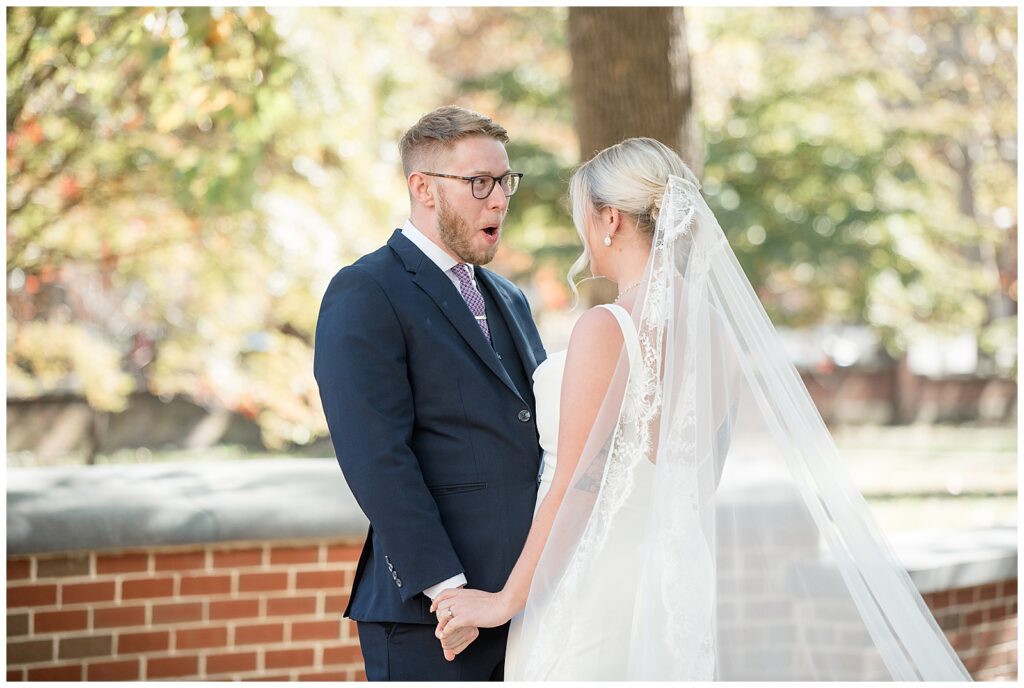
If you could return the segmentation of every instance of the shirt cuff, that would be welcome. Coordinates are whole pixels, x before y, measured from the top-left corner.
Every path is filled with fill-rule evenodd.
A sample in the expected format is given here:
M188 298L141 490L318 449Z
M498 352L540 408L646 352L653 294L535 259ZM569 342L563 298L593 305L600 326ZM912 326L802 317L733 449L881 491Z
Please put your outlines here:
M454 588L467 584L467 580L464 574L461 573L455 576L430 587L424 590L423 593L432 600L442 592L447 589Z

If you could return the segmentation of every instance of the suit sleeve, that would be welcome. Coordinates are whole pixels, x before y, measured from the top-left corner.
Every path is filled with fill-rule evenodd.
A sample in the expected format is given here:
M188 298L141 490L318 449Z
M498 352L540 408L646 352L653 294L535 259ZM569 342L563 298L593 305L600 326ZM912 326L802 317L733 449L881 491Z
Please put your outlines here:
M414 400L407 372L406 344L398 318L387 296L371 275L357 265L342 269L331 282L321 305L315 336L314 373L339 464L352 493L371 524L397 574L395 582L403 601L407 601L423 590L464 571L441 520L437 506L426 485L411 443L414 420Z

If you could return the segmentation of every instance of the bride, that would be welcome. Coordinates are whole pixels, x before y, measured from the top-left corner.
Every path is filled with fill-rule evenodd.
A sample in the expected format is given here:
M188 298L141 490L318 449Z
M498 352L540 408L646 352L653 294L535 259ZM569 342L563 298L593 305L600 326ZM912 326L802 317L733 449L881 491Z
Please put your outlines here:
M698 181L676 153L656 140L635 137L604 150L579 167L570 183L573 218L585 250L570 273L570 280L585 267L619 285L619 297L580 316L566 352L551 355L534 373L534 388L544 463L533 524L519 559L500 593L454 588L433 600L440 639L460 627L497 627L511 620L505 666L507 680L970 680L964 668L873 521L808 394L699 189Z

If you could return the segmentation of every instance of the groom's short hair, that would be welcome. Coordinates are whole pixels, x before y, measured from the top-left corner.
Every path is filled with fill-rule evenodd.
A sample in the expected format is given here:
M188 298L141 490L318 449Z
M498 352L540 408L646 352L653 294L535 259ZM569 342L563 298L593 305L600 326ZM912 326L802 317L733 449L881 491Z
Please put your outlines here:
M434 110L426 114L402 136L399 146L404 173L407 178L418 166L430 161L438 153L449 149L458 141L469 136L478 135L491 137L503 143L507 143L509 139L506 129L489 118L477 112L455 105L448 105Z

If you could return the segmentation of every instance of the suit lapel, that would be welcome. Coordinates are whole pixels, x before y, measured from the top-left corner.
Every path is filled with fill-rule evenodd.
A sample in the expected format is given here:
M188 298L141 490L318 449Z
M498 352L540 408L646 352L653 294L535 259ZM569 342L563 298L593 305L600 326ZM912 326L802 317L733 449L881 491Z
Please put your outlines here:
M407 270L412 273L412 281L431 298L463 339L485 364L516 396L521 398L517 389L499 360L495 351L487 341L458 290L448 277L411 242L401 234L401 230L395 230L388 244L401 258Z
M482 268L478 267L474 270L478 280L484 283L493 296L493 300L505 321L511 334L514 344L522 362L526 373L527 380L531 380L537 364L533 351L514 313L511 298L507 292L499 286L490 272Z

